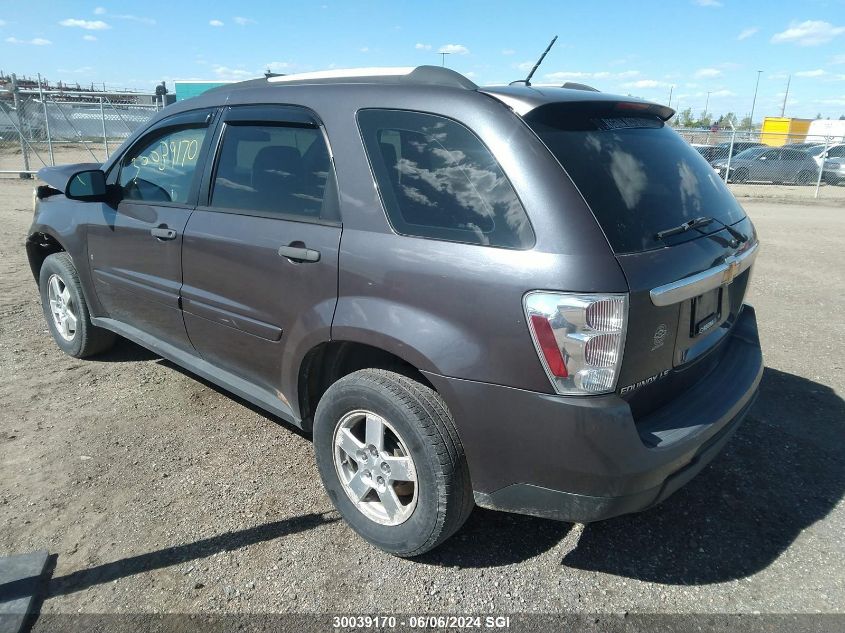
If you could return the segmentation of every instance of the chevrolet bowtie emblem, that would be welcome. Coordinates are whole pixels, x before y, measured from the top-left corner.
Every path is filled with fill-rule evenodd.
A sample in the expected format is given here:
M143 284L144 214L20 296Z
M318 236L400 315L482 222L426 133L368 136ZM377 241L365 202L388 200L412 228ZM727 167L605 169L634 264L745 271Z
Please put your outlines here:
M730 284L733 280L737 274L739 269L739 262L733 261L729 263L726 262L727 267L723 274L722 283L724 285Z

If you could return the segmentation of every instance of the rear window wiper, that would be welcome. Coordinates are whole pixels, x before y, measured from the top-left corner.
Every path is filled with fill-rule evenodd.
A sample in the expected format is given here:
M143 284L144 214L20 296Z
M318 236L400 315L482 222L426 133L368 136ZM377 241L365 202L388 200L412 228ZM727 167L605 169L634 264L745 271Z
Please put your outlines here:
M693 219L671 228L660 231L655 235L656 239L661 240L671 236L683 233L689 230L705 226L715 222L719 224L739 243L745 243L749 238L732 227L721 221L708 216L702 216Z
M674 227L662 230L655 234L655 238L659 240L688 231L695 228L705 226L715 221L713 217L702 216L690 220Z

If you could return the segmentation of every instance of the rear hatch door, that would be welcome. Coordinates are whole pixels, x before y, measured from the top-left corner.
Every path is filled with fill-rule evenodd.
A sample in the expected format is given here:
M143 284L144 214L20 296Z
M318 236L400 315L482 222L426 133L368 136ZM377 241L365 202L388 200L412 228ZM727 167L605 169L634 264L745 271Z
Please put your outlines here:
M552 152L582 194L602 228L627 279L630 291L628 326L624 356L616 391L629 402L636 418L649 413L705 377L718 366L720 345L739 315L757 245L753 224L709 163L666 124L667 108L639 102L602 100L552 103L534 109L523 117Z

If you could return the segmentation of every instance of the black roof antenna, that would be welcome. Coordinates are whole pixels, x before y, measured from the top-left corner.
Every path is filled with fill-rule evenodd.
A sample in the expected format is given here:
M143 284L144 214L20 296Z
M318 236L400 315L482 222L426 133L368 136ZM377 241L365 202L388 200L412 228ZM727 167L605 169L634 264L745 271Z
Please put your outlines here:
M536 71L558 38L557 34L553 38L550 43L542 54L537 62L533 67L526 78L523 80L512 82L512 84L517 83L523 83L527 86L531 85L530 81Z

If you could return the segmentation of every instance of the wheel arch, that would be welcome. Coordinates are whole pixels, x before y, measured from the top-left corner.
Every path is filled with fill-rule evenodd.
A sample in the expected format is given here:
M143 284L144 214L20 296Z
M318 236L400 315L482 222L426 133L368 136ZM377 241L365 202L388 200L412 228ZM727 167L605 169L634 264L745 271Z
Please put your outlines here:
M27 237L26 244L26 248L27 256L31 271L34 277L36 284L40 286L40 272L44 262L48 256L60 252L68 252L68 250L59 238L49 232L43 230L34 232Z
M341 378L361 369L385 369L408 377L436 391L434 387L417 366L401 355L392 350L352 340L332 340L319 343L310 349L304 356L299 366L297 384L297 399L303 429L311 431L314 413L321 397L331 385Z

